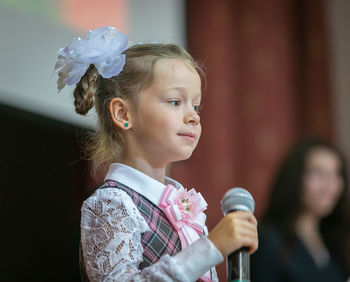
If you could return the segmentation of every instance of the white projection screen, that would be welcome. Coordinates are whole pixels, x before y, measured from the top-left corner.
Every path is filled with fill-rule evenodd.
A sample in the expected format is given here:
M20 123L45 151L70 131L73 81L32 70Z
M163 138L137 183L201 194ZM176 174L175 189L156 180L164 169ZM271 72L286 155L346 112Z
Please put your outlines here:
M101 26L108 25L116 27L128 35L131 41L138 42L172 42L185 46L184 0L102 0L98 1L86 0L14 0L10 1L0 0L0 103L5 105L81 126L91 128L95 126L96 118L93 112L84 117L77 115L74 111L72 92L73 87L66 87L58 94L56 87L57 76L52 76L53 68L57 58L56 53L58 49L70 44L73 36L84 36L88 30Z

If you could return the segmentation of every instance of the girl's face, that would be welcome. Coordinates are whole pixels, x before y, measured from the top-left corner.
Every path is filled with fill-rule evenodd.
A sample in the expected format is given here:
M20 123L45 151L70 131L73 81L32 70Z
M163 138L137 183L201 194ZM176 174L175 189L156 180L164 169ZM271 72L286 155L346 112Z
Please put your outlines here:
M154 68L154 81L149 87L141 91L133 116L133 142L132 147L133 153L146 160L156 166L163 166L170 162L186 159L190 157L198 142L201 134L200 118L198 113L201 101L201 80L196 70L191 66L181 59L161 59L156 64Z
M310 151L306 160L306 165L303 183L304 190L303 199L305 211L311 213L320 218L322 218L330 214L337 203L343 190L343 185L344 185L342 177L340 173L341 163L337 155L333 152L325 148L317 148Z

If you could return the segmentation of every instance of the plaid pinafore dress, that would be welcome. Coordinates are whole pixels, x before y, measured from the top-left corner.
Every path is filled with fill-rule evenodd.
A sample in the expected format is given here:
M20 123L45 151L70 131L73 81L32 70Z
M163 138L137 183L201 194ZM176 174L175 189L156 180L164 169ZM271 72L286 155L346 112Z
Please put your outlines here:
M143 255L143 261L139 267L141 270L146 267L158 262L160 258L166 254L172 256L181 251L181 242L177 232L175 230L161 209L146 198L124 185L113 180L109 180L99 189L114 187L125 191L131 198L148 225L150 230L141 235L141 242L144 250Z

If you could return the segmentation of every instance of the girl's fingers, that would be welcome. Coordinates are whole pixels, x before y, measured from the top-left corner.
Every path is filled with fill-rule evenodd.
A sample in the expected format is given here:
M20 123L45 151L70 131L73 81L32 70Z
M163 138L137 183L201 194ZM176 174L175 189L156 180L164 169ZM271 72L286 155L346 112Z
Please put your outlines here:
M241 220L236 222L238 228L239 227L243 229L253 230L255 233L257 230L257 225L256 225L253 223L249 222L245 220Z
M243 247L248 247L249 249L249 253L251 254L255 252L257 250L258 246L258 240L256 235L252 234L247 234L243 236L241 240L241 244L240 248Z
M256 251L258 244L257 228L256 221L255 217L249 212L245 212L243 213L235 215L234 219L235 238L232 238L232 240L237 240L237 242L240 246L241 247L249 247L249 252L250 254ZM252 220L247 220L250 219Z
M251 254L257 249L258 242L257 233L257 222L254 216L251 212L243 211L236 211L226 215L209 234L208 237L214 244L223 255L225 256L242 247L248 247Z
M256 225L258 224L258 223L255 217L251 212L247 211L237 211L229 213L226 216L239 218L240 219L246 220Z

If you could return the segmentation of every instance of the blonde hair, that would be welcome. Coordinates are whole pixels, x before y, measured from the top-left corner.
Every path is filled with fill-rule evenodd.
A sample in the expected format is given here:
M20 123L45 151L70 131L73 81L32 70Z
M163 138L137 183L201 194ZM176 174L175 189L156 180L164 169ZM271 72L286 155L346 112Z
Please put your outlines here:
M199 65L186 50L176 45L170 44L139 44L131 47L123 52L126 56L126 62L122 71L116 76L109 79L105 79L99 75L97 69L91 64L85 74L77 84L74 93L74 103L77 114L85 115L94 105L98 116L99 123L97 132L90 135L86 143L86 155L88 159L92 161L92 171L94 174L100 166L120 159L123 153L124 141L121 129L114 124L110 115L109 108L110 101L115 97L119 97L125 99L131 99L135 102L139 92L152 84L154 77L154 67L157 61L161 59L165 59L180 58L190 65L203 77L203 73L202 69Z

